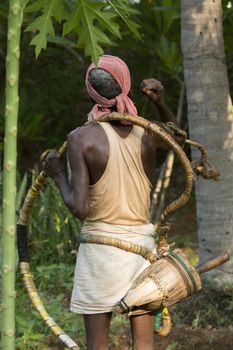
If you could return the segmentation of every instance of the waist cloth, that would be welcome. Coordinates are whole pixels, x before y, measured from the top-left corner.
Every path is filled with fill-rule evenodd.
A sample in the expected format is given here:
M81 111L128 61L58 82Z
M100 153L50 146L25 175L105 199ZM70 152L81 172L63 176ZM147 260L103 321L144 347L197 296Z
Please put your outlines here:
M138 255L115 247L90 243L81 243L78 251L74 277L74 284L71 299L70 311L82 314L95 314L113 311L114 308L125 295L130 288L134 280L144 269L150 265L149 261ZM150 224L135 226L129 226L108 224L99 222L87 223L83 226L81 233L86 233L116 238L128 241L132 243L140 245L149 249L156 253L156 245L154 241L154 226Z

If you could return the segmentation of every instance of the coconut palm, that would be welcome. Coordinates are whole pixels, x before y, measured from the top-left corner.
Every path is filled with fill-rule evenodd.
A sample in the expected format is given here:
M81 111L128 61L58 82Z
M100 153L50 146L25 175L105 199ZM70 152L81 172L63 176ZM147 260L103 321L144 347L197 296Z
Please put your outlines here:
M233 126L232 104L229 92L229 87L225 59L222 22L222 0L206 0L202 1L192 0L182 0L182 47L184 59L184 71L188 103L188 114L190 137L196 139L205 144L221 173L220 182L206 182L200 179L196 183L196 193L198 224L199 246L201 261L225 248L230 252L233 252L233 213L233 144L232 140ZM232 274L233 260L213 272L221 282L232 282Z

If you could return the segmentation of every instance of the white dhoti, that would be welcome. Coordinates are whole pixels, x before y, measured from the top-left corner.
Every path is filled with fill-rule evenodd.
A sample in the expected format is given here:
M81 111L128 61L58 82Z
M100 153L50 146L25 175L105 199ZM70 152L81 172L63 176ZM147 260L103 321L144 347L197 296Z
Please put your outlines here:
M110 246L87 243L81 243L79 249L77 257L74 280L74 285L72 293L70 311L82 314L94 314L108 312L112 311L114 308L125 295L131 286L134 280L150 263L142 257L133 253L124 251L118 248ZM88 223L83 226L81 234L85 233L112 237L128 241L134 244L138 244L151 250L156 254L156 245L154 241L154 226L151 224L136 226L131 226L113 225L102 223Z

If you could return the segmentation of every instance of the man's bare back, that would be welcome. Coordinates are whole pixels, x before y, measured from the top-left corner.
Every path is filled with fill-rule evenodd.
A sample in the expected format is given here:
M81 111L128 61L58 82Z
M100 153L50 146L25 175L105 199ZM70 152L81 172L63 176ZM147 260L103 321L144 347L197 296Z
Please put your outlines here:
M91 123L84 127L76 129L68 136L68 140L71 139L70 142L75 142L75 138L84 140L79 143L81 148L84 153L87 166L89 174L90 181L90 185L94 184L100 179L104 172L107 165L108 160L109 156L109 143L105 133L102 127L97 123ZM144 169L146 174L150 181L153 168L153 161L155 153L156 147L156 137L152 135L145 131L144 136L142 141L142 145L141 156ZM133 126L128 125L124 125L118 122L111 122L111 125L115 131L122 139L126 139L132 131Z

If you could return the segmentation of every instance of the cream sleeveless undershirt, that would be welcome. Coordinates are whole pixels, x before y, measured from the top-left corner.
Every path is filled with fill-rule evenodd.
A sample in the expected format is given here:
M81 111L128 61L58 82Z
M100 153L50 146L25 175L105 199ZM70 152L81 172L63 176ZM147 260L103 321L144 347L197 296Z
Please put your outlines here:
M89 188L90 211L89 215L86 219L86 222L102 222L110 224L123 225L141 225L149 223L149 212L151 184L144 170L141 158L141 148L144 129L137 126L133 126L132 131L125 139L121 138L113 128L110 123L106 122L99 123L104 130L108 139L109 145L109 159L105 170L99 181Z

